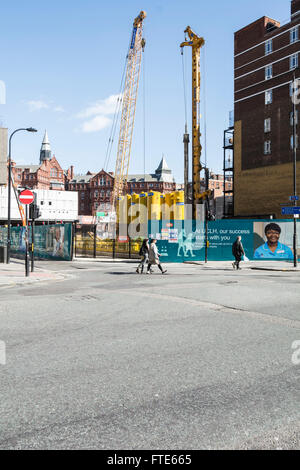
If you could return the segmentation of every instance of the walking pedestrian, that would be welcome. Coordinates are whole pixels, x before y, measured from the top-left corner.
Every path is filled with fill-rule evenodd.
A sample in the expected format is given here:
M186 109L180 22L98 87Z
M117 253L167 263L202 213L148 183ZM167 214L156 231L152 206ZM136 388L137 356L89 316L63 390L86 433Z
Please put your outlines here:
M241 240L241 236L238 236L235 242L233 243L232 248L232 253L235 258L235 260L232 264L234 270L235 269L240 270L241 268L239 266L240 263L243 255L245 255L244 249Z
M151 265L157 265L160 270L162 274L164 274L168 271L163 269L160 263L159 256L160 258L156 244L157 240L156 239L152 239L149 249L149 259L147 271L147 274L150 274Z
M138 266L136 270L137 273L141 273L142 274L144 270L144 267L147 263L148 265L149 255L149 243L148 239L144 239L142 245L140 249L139 254L141 258L141 261Z

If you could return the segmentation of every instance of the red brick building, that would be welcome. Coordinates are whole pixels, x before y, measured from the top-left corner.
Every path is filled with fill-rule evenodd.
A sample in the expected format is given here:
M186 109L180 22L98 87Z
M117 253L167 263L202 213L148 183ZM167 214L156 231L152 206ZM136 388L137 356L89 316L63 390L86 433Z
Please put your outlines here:
M222 174L215 174L217 173L210 172L209 176L209 180L208 187L212 192L213 190L213 198L223 197L224 189L224 175ZM233 183L232 178L226 176L225 181L225 190L230 192L233 188ZM205 192L205 178L201 178L201 192Z
M72 165L66 172L62 169L55 156L51 154L51 149L47 132L46 130L40 152L40 165L17 165L12 161L12 171L15 183L19 186L26 186L33 189L58 190L65 190L65 183L73 177L73 169Z
M293 158L293 108L291 92L294 72L299 79L300 19L300 0L292 0L291 5L291 21L281 26L279 22L269 17L263 17L235 33L234 58L234 115L235 119L234 138L234 206L235 216L281 216L280 204L288 201L289 195L293 194L292 162Z
M103 169L98 173L94 173L88 172L84 175L77 175L72 178L67 185L67 189L70 191L78 191L78 211L79 215L94 215L98 209L109 210L111 206L110 207L111 198L114 182L114 178L112 173L107 173Z
M107 172L103 169L97 174L89 172L84 175L77 175L70 180L67 185L67 190L78 191L78 211L79 215L94 215L99 210L109 210L114 182L114 177L112 172ZM165 159L163 157L160 163L154 174L143 174L129 175L127 186L125 192L128 194L156 191L165 193L175 191L176 189L176 184L171 171L168 167Z

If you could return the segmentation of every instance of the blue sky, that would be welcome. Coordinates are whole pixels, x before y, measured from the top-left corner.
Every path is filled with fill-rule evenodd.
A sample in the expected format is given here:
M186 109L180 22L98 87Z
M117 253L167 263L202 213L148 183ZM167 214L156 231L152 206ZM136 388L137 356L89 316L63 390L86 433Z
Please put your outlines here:
M17 163L38 164L40 145L46 128L53 152L64 169L74 164L76 174L97 171L103 168L113 115L113 96L118 94L133 21L142 9L146 11L145 29L146 47L144 58L145 70L145 88L141 76L131 156L130 173L144 173L143 111L145 111L146 172L153 172L164 154L178 182L183 182L183 154L184 108L182 66L179 44L184 40L184 29L188 25L206 40L204 72L202 91L201 112L204 123L203 103L206 102L207 150L208 166L217 171L222 169L223 160L222 146L223 130L228 124L228 113L233 107L233 35L235 31L264 15L286 22L290 14L290 0L233 0L208 2L199 0L148 0L142 1L134 0L109 2L100 0L53 0L49 2L16 0L12 3L1 1L0 12L0 79L6 83L6 105L0 104L0 121L11 131L19 127L33 126L40 130L38 134L19 133L13 139L13 156ZM187 80L188 123L190 128L191 100L191 51L186 47L184 58ZM114 171L118 133L117 132L108 170ZM145 91L145 108L142 103Z

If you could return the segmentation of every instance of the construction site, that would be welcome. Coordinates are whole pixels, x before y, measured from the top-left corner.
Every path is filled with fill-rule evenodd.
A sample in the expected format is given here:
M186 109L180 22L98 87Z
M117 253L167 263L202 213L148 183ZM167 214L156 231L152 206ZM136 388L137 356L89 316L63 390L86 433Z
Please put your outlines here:
M184 220L199 220L204 224L209 217L208 202L212 192L208 188L209 169L201 162L202 154L202 147L200 141L200 86L201 82L200 65L200 52L205 43L204 39L199 37L188 25L184 32L185 40L179 44L182 56L185 47L191 48L192 54L191 66L192 74L192 85L191 89L192 103L192 151L191 164L192 182L189 181L190 160L189 155L189 147L190 137L188 131L186 118L183 140L184 178L184 190L164 194L155 191L147 193L133 194L125 194L129 171L131 151L141 70L142 56L146 45L146 41L143 35L143 24L146 18L146 12L142 12L134 19L122 89L122 98L118 103L111 133L115 132L119 113L120 115L120 127L117 148L117 153L111 204L111 213L116 215L111 217L110 227L105 226L105 233L109 233L111 241L101 240L101 236L97 235L97 227L92 231L80 227L76 233L76 253L88 254L97 251L97 247L104 252L113 252L112 240L118 245L117 252L124 251L125 244L132 240L131 247L126 247L129 255L138 254L141 241L151 235L151 223L160 221L170 229L179 221L184 224ZM206 182L206 190L201 192L201 172L205 174ZM155 235L160 238L160 231ZM131 227L135 227L134 234ZM111 137L110 143L114 141Z
M108 191L99 188L99 181L104 180L104 175L90 184L92 189L87 196L82 192L79 201L79 191L84 189L85 175L77 184L68 183L68 190L78 191L78 207L93 198L89 222L84 222L85 216L72 221L72 244L76 256L138 257L143 239L156 239L167 261L180 262L188 259L209 260L229 259L231 255L231 246L236 236L242 234L250 237L245 240L250 260L259 244L266 240L262 226L267 226L270 219L279 219L281 232L285 233L286 243L293 250L296 266L300 234L297 228L300 208L285 207L280 213L283 204L271 197L262 197L257 201L253 180L246 199L240 180L247 179L251 172L261 176L265 172L279 176L278 168L265 158L259 164L263 169L250 168L252 163L241 161L248 150L242 151L242 133L248 133L247 121L231 115L228 129L224 130L223 155L223 177L219 184L222 188L222 212L216 218L216 207L212 210L214 191L210 184L211 175L206 148L206 106L201 103L202 78L201 59L206 40L188 26L184 30L184 40L177 43L178 53L182 55L184 122L181 142L183 177L184 183L174 192L175 180L167 192L160 192L154 189L164 180L156 169L156 183L150 185L153 189L144 192L134 191L135 185L129 181L132 147L137 111L140 79L142 72L144 50L147 46L144 34L144 24L148 19L145 11L141 11L133 22L126 59L114 115L103 168L107 168L110 156L115 155L115 171L105 175L110 178ZM292 147L294 161L284 164L289 170L289 183L293 182L293 196L288 196L295 207L298 199L296 169L297 149L294 143ZM10 168L8 189L9 199L12 185L23 225L27 225L24 209L18 199L17 186L12 177ZM296 142L296 105L289 117L294 130L290 142ZM109 209L99 202L98 193L110 194ZM267 153L270 149L270 141L262 142ZM191 132L188 127L188 110L191 111ZM264 177L257 182L264 189L266 182ZM264 134L271 132L269 119ZM191 76L191 83L186 83L186 76ZM294 220L285 217L294 214ZM288 191L288 183L284 189L286 195ZM243 30L236 35L243 37ZM241 105L236 103L238 113ZM143 164L145 174L145 152ZM250 166L244 170L242 164ZM146 181L141 177L138 183ZM37 216L36 223L42 222ZM237 53L243 55L248 50ZM296 68L292 72L296 78ZM189 54L183 59L186 50ZM204 152L201 148L204 139ZM204 128L204 137L200 134ZM292 8L297 8L292 1ZM251 96L240 100L248 100ZM163 168L164 157L161 164Z

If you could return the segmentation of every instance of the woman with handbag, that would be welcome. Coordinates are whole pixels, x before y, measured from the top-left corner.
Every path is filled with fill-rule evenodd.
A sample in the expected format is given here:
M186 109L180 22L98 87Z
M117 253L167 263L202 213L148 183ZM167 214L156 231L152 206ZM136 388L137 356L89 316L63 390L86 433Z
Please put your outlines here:
M158 250L156 244L157 240L156 239L152 239L149 249L149 259L147 271L147 274L150 274L151 265L157 265L163 275L164 274L168 271L163 269L161 265L159 260L160 254L159 255Z
M148 239L144 239L142 245L140 249L139 254L141 258L141 262L139 264L136 270L137 273L141 273L142 274L144 269L145 264L148 263L149 257L149 244ZM140 271L141 268L141 272Z

